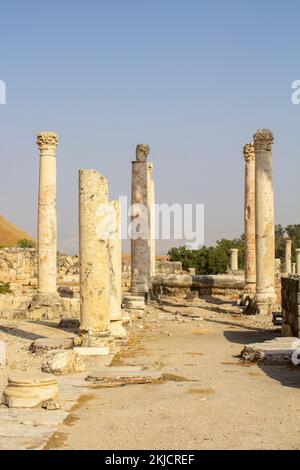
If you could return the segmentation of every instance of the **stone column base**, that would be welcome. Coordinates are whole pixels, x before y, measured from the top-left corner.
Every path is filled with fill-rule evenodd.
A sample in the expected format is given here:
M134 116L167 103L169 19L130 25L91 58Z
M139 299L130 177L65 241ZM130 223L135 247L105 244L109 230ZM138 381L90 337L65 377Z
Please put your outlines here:
M109 330L103 332L95 331L96 330L91 331L81 330L80 335L82 342L82 347L108 347L110 352L111 353L116 351L116 347L115 338L111 334Z
M110 333L113 338L117 339L121 339L123 340L127 338L127 332L122 323L122 321L111 321L110 326Z
M255 297L255 301L259 310L259 313L267 315L272 313L276 307L277 302L277 298L275 293L256 293Z

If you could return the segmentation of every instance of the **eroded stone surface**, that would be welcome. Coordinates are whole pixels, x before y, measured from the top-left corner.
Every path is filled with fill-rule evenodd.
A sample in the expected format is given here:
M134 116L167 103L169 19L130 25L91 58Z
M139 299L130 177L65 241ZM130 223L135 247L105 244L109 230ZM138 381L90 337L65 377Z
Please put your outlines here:
M81 372L85 370L85 365L83 361L77 352L73 350L67 350L65 351L51 351L47 353L45 358L42 364L41 368L43 372L58 375L62 375L67 374L73 372Z
M142 367L129 367L118 367L100 368L93 371L89 374L86 380L89 382L106 385L111 384L125 385L134 384L142 384L156 382L160 381L162 379L162 375L160 372L152 370L143 370Z
M256 343L245 346L242 352L242 356L246 361L255 362L259 362L270 365L284 365L292 363L292 356L297 349L297 345L299 345L299 338L290 337L280 338L280 337L273 340L260 343Z
M72 349L74 346L74 338L66 338L62 337L60 338L40 338L34 341L30 346L30 351L34 353L38 352L39 351L46 351L62 349L65 350Z
M11 408L32 408L48 400L57 398L58 394L58 384L56 379L48 375L36 372L27 373L15 372L8 379L8 384L3 392L2 403Z

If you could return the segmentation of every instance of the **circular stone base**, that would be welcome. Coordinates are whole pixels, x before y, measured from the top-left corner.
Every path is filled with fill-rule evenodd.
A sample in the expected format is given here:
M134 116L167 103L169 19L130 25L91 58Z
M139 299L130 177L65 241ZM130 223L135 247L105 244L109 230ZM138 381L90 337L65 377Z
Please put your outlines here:
M56 399L58 395L58 384L56 379L47 374L37 373L30 374L22 373L15 373L8 378L8 384L3 393L2 402L9 407L14 408L31 408L36 406L47 400Z

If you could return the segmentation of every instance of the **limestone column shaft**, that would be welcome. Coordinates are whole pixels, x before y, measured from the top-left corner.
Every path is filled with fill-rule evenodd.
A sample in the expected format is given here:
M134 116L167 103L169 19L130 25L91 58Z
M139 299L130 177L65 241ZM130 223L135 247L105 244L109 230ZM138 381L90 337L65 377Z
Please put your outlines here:
M53 294L57 295L57 287L56 283L57 271L57 224L56 201L56 151L58 143L58 135L54 132L42 132L37 135L37 143L40 153L39 186L38 211L38 290L39 294L49 295Z
M230 250L231 260L231 271L238 271L238 254L239 250L237 249L232 249Z
M156 261L156 251L155 228L155 186L153 176L153 164L149 162L148 167L148 197L149 219L149 245L150 267L150 271L149 276L150 278L155 275Z
M285 252L285 272L288 273L292 273L292 240L290 239L286 239Z
M131 231L131 292L137 295L144 295L149 292L150 255L149 244L149 221L148 198L148 165L147 160L150 150L148 145L137 145L136 156L136 161L132 161L132 208Z
M299 276L300 274L300 249L296 249L296 272Z
M245 287L244 291L246 295L255 295L256 289L256 253L255 230L255 153L253 144L248 144L244 147L245 169L245 196L244 217L245 239Z
M261 311L270 312L273 304L276 303L275 284L275 240L274 217L274 197L272 167L272 146L274 139L272 132L268 130L263 129L257 131L254 137L254 141L256 164L255 184L256 200L256 301Z
M296 263L292 263L292 272L291 270L292 274L296 274Z
M110 294L109 298L110 320L113 321L122 321L122 315L121 307L122 299L122 278L121 280L122 266L121 241L121 208L119 199L110 203L112 210L112 226L110 234L109 243L110 271Z
M109 201L108 203L108 184L106 179L95 170L79 170L79 222L80 244L80 265L81 331L83 336L88 336L90 346L97 345L97 339L108 334L110 321L109 306L109 252L108 248L109 232L109 227L107 226Z

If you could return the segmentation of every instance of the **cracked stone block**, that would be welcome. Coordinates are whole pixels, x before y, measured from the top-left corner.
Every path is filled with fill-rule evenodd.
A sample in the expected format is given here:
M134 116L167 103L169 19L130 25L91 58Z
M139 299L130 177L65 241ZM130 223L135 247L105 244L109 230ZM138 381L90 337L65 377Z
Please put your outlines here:
M60 349L64 350L68 350L73 348L74 346L74 338L39 338L32 343L29 348L31 352L35 353L39 351L47 351Z
M101 384L105 386L119 386L133 384L143 384L159 382L162 378L162 374L155 370L145 370L141 367L132 367L111 367L103 368L96 369L90 373L86 380L95 384Z
M251 344L245 346L242 352L242 356L246 361L253 362L258 362L263 363L269 365L284 365L291 364L293 354L299 349L300 354L300 342L299 338L293 337L282 337L280 338L276 338L272 340L261 343L257 343Z
M67 374L73 372L81 372L85 370L85 365L82 359L76 351L72 350L67 350L65 351L51 351L47 353L45 358L42 364L41 369L43 372L58 375L62 375Z
M110 324L110 331L112 336L117 339L126 339L127 337L127 332L125 328L123 327L122 322L123 321L112 321Z

